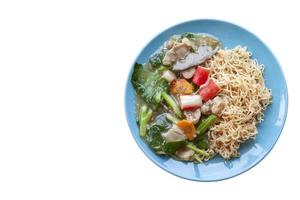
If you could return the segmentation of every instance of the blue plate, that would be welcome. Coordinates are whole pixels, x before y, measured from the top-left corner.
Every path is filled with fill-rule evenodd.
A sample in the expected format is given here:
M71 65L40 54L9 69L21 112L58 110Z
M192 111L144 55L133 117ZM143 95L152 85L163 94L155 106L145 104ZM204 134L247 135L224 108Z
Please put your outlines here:
M250 169L262 160L272 149L279 137L283 128L287 114L288 106L288 94L286 82L281 67L269 48L256 36L243 28L227 22L215 20L195 20L182 23L174 26L164 31L151 40L141 52L134 62L142 63L146 62L149 57L156 50L168 39L173 35L180 34L185 32L204 33L212 34L221 40L226 48L232 48L238 45L247 46L249 51L251 51L254 59L256 59L265 66L265 80L266 86L272 90L272 103L268 108L265 113L264 121L258 125L258 134L255 140L250 140L241 146L240 150L241 156L229 161L224 161L221 157L217 156L204 164L187 163L175 160L171 158L156 155L139 136L139 131L136 123L135 110L135 100L134 91L130 81L132 70L131 68L126 85L125 98L125 109L127 121L132 134L136 142L145 154L158 166L174 175L187 179L198 181L215 181L230 178L240 174Z

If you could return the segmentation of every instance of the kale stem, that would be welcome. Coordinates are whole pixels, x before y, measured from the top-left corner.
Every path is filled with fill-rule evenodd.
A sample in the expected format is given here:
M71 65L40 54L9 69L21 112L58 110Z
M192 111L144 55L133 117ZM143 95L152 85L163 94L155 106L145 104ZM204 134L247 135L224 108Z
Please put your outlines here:
M140 136L142 137L146 136L147 129L147 125L149 122L153 114L153 111L152 110L147 108L148 107L145 105L143 105L140 110L139 117L140 132ZM147 113L147 109L148 109L148 111Z
M210 155L205 151L198 148L194 145L195 144L190 143L186 145L186 147L192 150L201 155L203 155L207 157Z
M169 107L173 110L177 117L181 118L182 117L182 113L178 105L174 99L168 94L166 92L162 92L162 96L165 101Z
M179 120L174 116L168 113L167 114L166 116L167 120L168 120L174 124L178 124L177 123Z
M196 154L195 153L194 157L197 162L202 163L203 163L203 162L200 157Z
M196 131L197 134L200 135L204 134L214 123L217 119L217 116L212 114L213 115L211 115L202 121L201 121L199 126L198 127Z

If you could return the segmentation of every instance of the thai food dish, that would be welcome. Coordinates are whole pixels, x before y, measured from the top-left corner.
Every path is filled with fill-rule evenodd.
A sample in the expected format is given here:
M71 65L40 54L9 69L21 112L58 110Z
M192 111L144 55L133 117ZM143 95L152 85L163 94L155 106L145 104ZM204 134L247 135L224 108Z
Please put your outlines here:
M140 137L158 154L162 156L168 156L178 160L202 163L218 155L228 159L239 156L239 146L249 139L255 139L257 132L256 125L263 120L264 112L271 101L271 91L265 86L263 74L263 65L252 59L251 54L246 47L237 46L232 49L223 48L221 41L213 36L207 34L185 33L180 35L174 35L168 40L150 57L146 63L135 63L131 78L131 82L136 94L136 116Z

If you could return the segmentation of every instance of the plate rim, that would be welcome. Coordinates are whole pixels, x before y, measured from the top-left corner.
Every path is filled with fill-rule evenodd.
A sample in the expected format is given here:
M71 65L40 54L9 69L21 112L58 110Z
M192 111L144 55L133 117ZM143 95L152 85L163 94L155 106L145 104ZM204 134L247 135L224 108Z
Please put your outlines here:
M287 118L289 107L289 102L288 87L284 72L279 61L273 52L265 42L260 39L257 35L242 26L238 24L223 20L210 18L203 18L199 19L196 19L184 21L174 24L160 31L141 48L138 53L130 67L125 84L124 96L124 100L125 116L127 123L127 125L133 138L135 142L146 156L146 157L166 172L175 176L188 180L198 182L214 182L221 181L233 178L242 174L248 171L264 160L266 156L270 153L279 139L284 129ZM283 77L284 95L286 99L284 107L285 107L285 112L283 116L283 120L282 125L280 128L279 133L277 137L272 145L261 158L251 165L247 167L239 172L228 176L219 178L215 177L211 179L199 179L186 177L182 175L175 173L160 165L160 163L146 152L137 139L134 135L128 118L129 114L128 108L127 108L126 104L128 85L130 85L130 81L133 67L138 58L147 46L150 44L163 33L178 26L190 23L200 23L205 21L212 23L221 23L230 25L236 27L249 33L250 34L267 48L278 65L279 70Z

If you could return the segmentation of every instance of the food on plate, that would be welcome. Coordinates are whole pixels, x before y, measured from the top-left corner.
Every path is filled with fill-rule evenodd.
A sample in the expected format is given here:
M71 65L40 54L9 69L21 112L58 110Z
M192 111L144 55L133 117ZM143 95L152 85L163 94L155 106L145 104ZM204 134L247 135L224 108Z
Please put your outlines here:
M217 38L205 34L185 33L180 35L174 35L167 41L143 64L135 63L131 78L131 82L136 92L136 115L140 137L158 154L162 156L169 156L175 159L190 162L197 162L201 163L219 155L226 159L238 157L240 145L249 139L254 139L257 133L256 125L263 120L263 113L271 102L271 91L265 86L263 74L263 65L251 58L251 54L246 47L237 46L231 49L224 49L221 42Z

